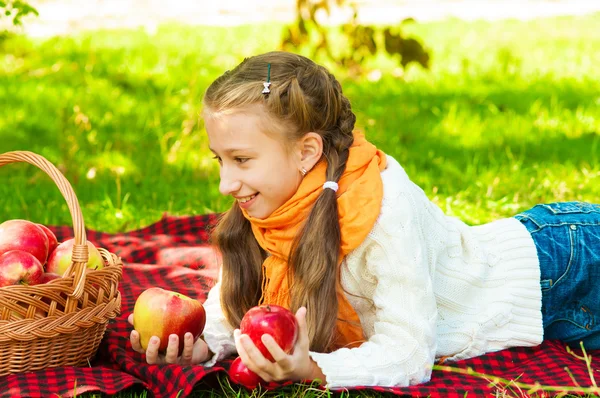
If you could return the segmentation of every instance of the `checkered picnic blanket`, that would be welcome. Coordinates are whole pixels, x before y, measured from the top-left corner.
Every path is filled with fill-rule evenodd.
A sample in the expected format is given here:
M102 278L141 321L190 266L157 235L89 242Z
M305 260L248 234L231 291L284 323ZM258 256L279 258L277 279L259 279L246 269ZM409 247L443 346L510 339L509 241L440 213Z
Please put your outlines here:
M167 217L146 228L119 234L109 234L89 230L87 234L88 240L122 257L125 263L122 282L119 287L122 294L122 314L116 319L111 321L97 355L90 367L66 367L0 377L0 397L70 397L91 391L113 394L128 388L144 388L150 390L156 398L185 397L201 385L219 387L215 377L217 373L226 373L232 359L218 363L215 367L167 365L147 365L142 355L132 351L129 341L130 326L126 320L139 294L149 287L156 286L175 291L204 300L217 275L217 256L208 243L208 228L216 222L216 215L186 217ZM590 386L591 382L585 362L568 353L561 343L551 341L534 348L514 348L459 362L449 365L463 369L470 368L477 372L526 383L538 382L544 385L574 386L575 382L582 386ZM359 387L357 390L369 389L401 395L440 397L491 396L495 390L485 378L434 369L431 381L421 385L405 388ZM71 227L52 227L60 241L73 236ZM280 386L271 383L268 388L285 388L290 382ZM600 361L593 361L593 369L598 368Z

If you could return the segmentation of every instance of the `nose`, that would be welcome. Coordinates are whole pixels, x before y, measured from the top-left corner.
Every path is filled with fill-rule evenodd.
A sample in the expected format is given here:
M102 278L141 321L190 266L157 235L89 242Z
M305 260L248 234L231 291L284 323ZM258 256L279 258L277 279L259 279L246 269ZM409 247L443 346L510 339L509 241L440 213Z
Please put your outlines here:
M230 195L234 193L239 191L241 187L241 183L237 177L229 170L224 167L221 167L220 174L220 179L219 190L222 195Z

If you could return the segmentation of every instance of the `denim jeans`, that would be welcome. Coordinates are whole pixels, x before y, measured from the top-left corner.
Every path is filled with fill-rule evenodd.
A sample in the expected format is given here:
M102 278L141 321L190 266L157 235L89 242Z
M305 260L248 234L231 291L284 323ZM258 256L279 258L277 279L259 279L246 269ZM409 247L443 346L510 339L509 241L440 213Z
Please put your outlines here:
M600 205L581 202L564 202L538 205L515 216L519 220L524 224L531 234L536 246L540 264L542 297L542 311L544 331L544 339L557 339L579 348L579 342L583 341L585 349L600 349Z

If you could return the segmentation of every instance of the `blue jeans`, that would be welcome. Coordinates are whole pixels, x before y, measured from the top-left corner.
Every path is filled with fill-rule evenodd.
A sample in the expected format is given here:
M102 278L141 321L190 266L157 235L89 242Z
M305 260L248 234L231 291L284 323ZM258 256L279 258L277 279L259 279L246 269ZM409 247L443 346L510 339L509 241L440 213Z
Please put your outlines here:
M524 224L531 234L536 246L540 264L542 297L542 309L544 332L544 339L557 339L579 348L579 342L583 341L585 349L600 349L600 205L581 202L565 202L538 205L515 216L519 220Z

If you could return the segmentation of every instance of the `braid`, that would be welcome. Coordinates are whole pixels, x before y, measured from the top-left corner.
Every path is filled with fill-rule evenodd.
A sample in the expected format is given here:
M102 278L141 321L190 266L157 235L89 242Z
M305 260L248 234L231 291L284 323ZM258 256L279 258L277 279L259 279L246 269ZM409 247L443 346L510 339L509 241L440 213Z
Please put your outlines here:
M292 309L295 310L303 304L308 308L307 321L311 349L317 351L327 351L331 349L335 340L338 305L337 289L338 267L341 243L341 230L339 222L336 191L324 189L317 199L300 234L296 238L292 246L289 258L291 272L290 276L294 279L292 290ZM315 91L314 82L307 78L300 80L304 103L308 103L314 109L322 110L317 118L313 112L311 130L319 133L323 140L323 157L327 162L326 179L332 181L339 181L345 170L350 148L354 141L353 130L356 118L351 110L350 102L343 95L339 82L323 68L319 67L305 74L318 75L320 82L316 87L322 95L309 95ZM294 91L295 78L290 86ZM324 307L321 303L323 302L329 303Z
M340 108L336 122L334 127L334 131L330 134L332 141L332 148L328 148L327 155L331 167L328 166L327 177L338 182L345 169L349 154L349 149L354 141L353 133L356 117L352 111L350 101L343 95L341 86L337 80L333 75L328 73L328 77L334 90L339 98Z

